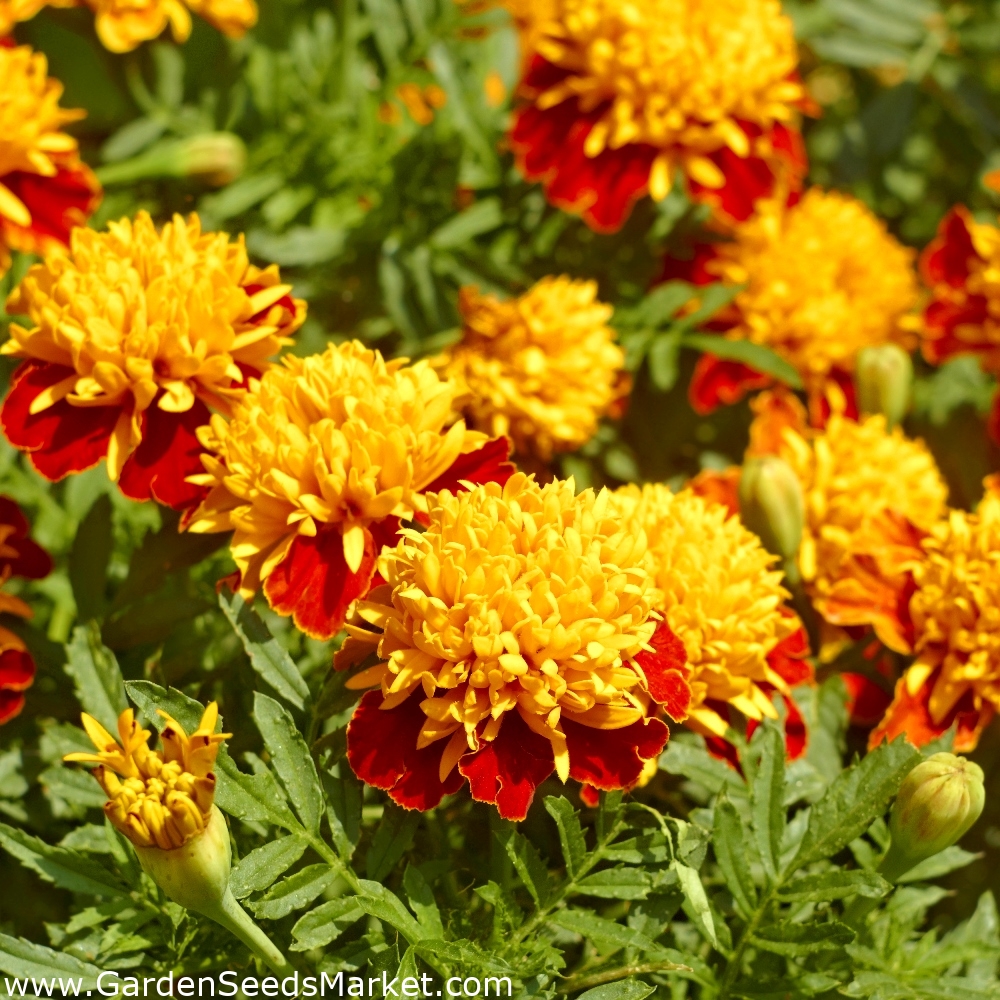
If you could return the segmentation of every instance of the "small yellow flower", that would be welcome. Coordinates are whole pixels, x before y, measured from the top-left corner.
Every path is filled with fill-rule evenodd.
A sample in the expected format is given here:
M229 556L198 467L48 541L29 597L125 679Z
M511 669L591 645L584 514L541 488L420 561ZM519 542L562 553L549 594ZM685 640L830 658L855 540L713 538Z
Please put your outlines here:
M688 723L704 733L723 737L730 722L704 702L727 702L750 719L778 718L770 694L759 686L762 682L785 693L789 689L784 679L770 667L766 659L779 643L799 628L798 619L781 611L788 594L781 586L782 573L772 568L776 560L726 507L706 500L686 489L674 495L664 484L648 484L640 488L631 484L618 490L615 498L628 522L647 536L654 567L654 580L662 596L657 608L684 644L691 670L692 701Z
M56 7L72 7L77 5L78 0L0 0L0 38L8 37L17 23L31 19L40 11L47 6Z
M64 761L98 764L92 773L109 797L104 809L111 823L138 847L171 850L180 848L205 830L211 820L216 779L213 770L220 745L230 734L215 733L219 713L214 701L205 710L197 730L189 737L181 725L161 710L166 725L161 734L163 751L152 751L148 744L151 732L139 726L131 709L124 710L118 721L120 743L87 713L82 714L83 727L96 748L97 753L72 753L64 757Z
M554 453L576 449L594 436L599 419L617 399L624 357L608 324L613 308L596 300L596 282L549 276L518 298L503 302L467 286L460 291L459 306L464 325L462 340L435 363L467 389L464 410L472 425L491 434L510 435L518 453L548 460Z
M94 11L97 34L104 45L112 52L121 53L131 51L143 42L156 38L169 26L175 41L183 42L190 36L192 23L189 10L198 14L229 37L240 38L257 22L257 8L254 0L154 0L84 0Z

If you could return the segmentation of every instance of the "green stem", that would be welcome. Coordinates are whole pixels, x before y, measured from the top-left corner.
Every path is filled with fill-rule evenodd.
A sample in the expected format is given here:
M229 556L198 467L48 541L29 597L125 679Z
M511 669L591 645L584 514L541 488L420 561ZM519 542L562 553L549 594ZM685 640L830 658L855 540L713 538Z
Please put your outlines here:
M581 977L576 976L568 978L556 987L557 993L569 993L620 980L631 976L673 971L691 971L688 966L672 962L656 962L622 967L603 972Z
M221 902L210 908L206 908L202 912L228 930L240 940L276 974L280 976L290 976L295 971L282 953L242 908L228 888Z
M742 933L736 948L727 964L724 976L719 989L718 1000L726 1000L741 970L743 957L753 935L769 908L783 880L779 877L763 898Z

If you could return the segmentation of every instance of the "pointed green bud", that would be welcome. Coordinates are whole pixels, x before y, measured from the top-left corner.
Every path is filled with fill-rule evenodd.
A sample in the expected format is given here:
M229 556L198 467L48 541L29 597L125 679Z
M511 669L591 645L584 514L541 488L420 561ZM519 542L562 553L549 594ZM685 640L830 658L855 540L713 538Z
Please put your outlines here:
M889 428L893 427L901 421L909 408L913 377L913 367L910 355L900 346L893 344L865 348L859 352L856 363L855 378L859 411L863 414L884 414Z
M801 485L792 468L782 459L776 456L761 456L746 460L743 467L739 484L740 513L743 523L760 538L765 548L787 560L792 559L797 552L802 538L804 519L804 500Z
M907 776L899 790L890 817L891 846L878 869L887 879L895 881L920 862L955 844L972 826L983 812L985 797L983 771L977 764L949 753L937 753L916 766Z
M101 167L97 172L102 183L106 185L131 183L142 179L171 178L197 178L207 185L220 187L230 183L243 173L247 155L245 145L238 136L227 132L216 132L193 136L183 139L161 141L131 159Z

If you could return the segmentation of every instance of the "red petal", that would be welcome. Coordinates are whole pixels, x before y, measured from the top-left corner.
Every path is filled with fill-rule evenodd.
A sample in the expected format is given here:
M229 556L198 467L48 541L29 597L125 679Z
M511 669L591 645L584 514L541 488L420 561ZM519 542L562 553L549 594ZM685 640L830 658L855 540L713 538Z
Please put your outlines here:
M696 244L691 259L682 259L670 256L664 258L662 270L656 282L658 284L670 281L682 281L699 286L711 284L718 280L718 276L711 273L707 266L719 256L716 244Z
M2 176L0 181L20 199L29 210L31 221L28 227L15 226L7 222L3 223L4 235L11 246L24 251L44 253L55 243L68 246L71 229L82 226L100 202L101 188L94 175L86 165L78 163L70 166L58 165L56 175L49 177L22 171L13 171Z
M5 539L4 546L15 550L17 554L9 558L0 558L0 571L29 579L40 579L51 573L52 561L48 553L28 537L29 525L18 504L10 497L0 496L0 524L12 526L15 530Z
M324 527L313 537L297 535L284 558L265 580L263 590L271 608L282 615L291 615L297 627L311 637L323 640L330 639L342 628L349 605L368 591L375 568L376 556L372 535L366 531L365 552L358 573L351 573L343 555L342 534L334 527Z
M858 420L859 416L855 385L851 374L840 368L832 368L827 375L828 381L834 383L840 390L844 397L845 403L844 416L852 420ZM813 426L821 428L825 427L831 414L831 407L825 394L819 395L814 394L809 400L810 420Z
M438 492L446 489L454 493L462 492L466 489L461 485L461 481L470 481L477 486L489 482L497 482L504 485L517 468L507 460L511 450L511 444L508 438L502 436L490 440L478 450L460 455L450 467L421 492Z
M795 760L802 756L806 751L808 739L807 727L795 701L791 697L783 696L786 708L785 731L785 737L786 755L789 760Z
M26 700L23 694L18 692L0 689L0 725L9 722L20 714L23 709Z
M696 494L711 502L720 504L726 507L731 515L739 515L740 508L738 490L741 471L741 467L733 466L724 470L705 469L688 482L688 487Z
M47 479L56 481L71 473L83 471L93 466L107 454L108 442L122 408L118 406L75 407L64 399L37 414L29 414L30 405L41 392L74 373L70 367L31 360L21 364L15 372L9 393L0 410L0 422L9 441L17 448L27 452L34 467Z
M439 762L447 740L438 741L422 749L415 748L418 734L427 718L419 707L424 695L420 688L404 703L388 711L380 710L383 699L380 691L368 691L355 709L347 731L347 759L356 775L370 785L388 791L393 800L405 808L425 811L438 805L444 795L453 793L461 787L463 777L454 769L443 784L438 779Z
M689 388L689 399L694 412L704 415L710 414L720 405L731 405L737 403L750 391L765 388L772 384L772 378L757 371L738 361L720 359L710 354L703 354L698 361Z
M683 642L679 639L666 622L662 620L650 640L653 652L642 650L634 658L645 674L648 694L676 721L682 721L687 715L692 696L688 681L691 672L687 664L686 651Z
M728 764L742 776L743 772L738 753L735 746L724 738L716 736L705 736L706 748L711 756Z
M791 686L812 682L814 678L813 668L807 658L811 651L807 632L801 625L799 629L779 642L767 657L768 665L787 683Z
M196 436L196 428L209 423L210 414L206 404L196 399L190 410L180 413L170 413L157 406L159 396L142 415L142 441L122 467L119 485L124 495L138 501L155 500L178 511L196 505L207 492L206 488L186 483L186 477L204 472L200 457L203 450Z
M847 710L852 723L867 728L876 725L885 714L891 702L891 696L876 683L863 675L854 673L842 673L841 677L847 691Z
M8 649L0 654L0 689L14 691L24 691L32 685L35 677L35 664L30 654L22 650Z
M940 223L936 234L921 255L920 269L926 283L931 286L941 283L960 289L968 278L972 260L978 256L973 243L969 226L970 220L968 210L959 206L952 209Z
M485 742L479 751L465 755L459 760L458 769L469 782L472 797L478 801L495 804L502 818L518 821L524 819L531 804L535 790L554 770L554 760L550 742L529 728L518 712L512 711L504 716L499 735L491 742Z
M660 755L670 735L666 724L654 717L640 720L627 727L611 730L591 728L569 720L564 716L561 722L566 738L570 761L570 777L605 791L632 787L641 776L645 762Z
M596 808L600 803L600 795L599 790L588 784L582 784L579 793L579 798L584 805L590 808Z

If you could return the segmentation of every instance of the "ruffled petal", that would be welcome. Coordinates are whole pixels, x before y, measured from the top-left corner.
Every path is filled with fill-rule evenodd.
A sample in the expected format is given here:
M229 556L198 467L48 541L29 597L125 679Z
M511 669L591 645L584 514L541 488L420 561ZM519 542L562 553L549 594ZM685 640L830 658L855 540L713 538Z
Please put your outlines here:
M722 359L707 353L699 357L689 388L689 400L696 413L703 415L711 414L719 405L732 405L740 401L749 392L765 388L773 384L773 379L738 361Z
M512 446L508 438L501 436L489 441L479 449L460 455L450 467L422 491L425 492L439 492L446 489L454 493L464 490L461 481L469 481L477 486L492 481L504 485L517 468L508 460Z
M692 694L688 681L691 671L687 664L687 657L684 644L665 621L659 623L650 641L653 651L641 650L634 659L642 669L647 681L647 691L654 701L661 706L674 721L683 721L686 717L691 704Z
M651 718L640 720L622 729L608 730L591 728L564 718L561 723L566 739L570 762L570 777L604 791L632 787L640 778L646 761L659 756L666 744L669 736L668 726L659 719Z

